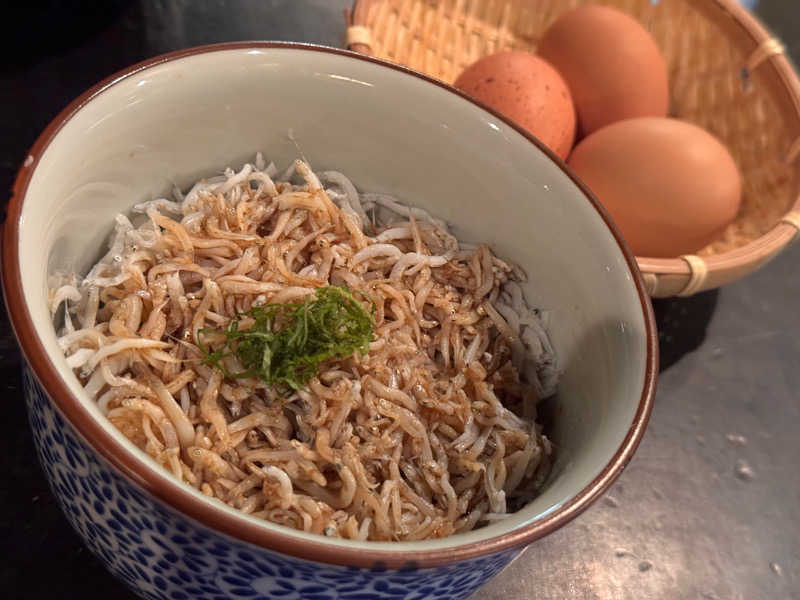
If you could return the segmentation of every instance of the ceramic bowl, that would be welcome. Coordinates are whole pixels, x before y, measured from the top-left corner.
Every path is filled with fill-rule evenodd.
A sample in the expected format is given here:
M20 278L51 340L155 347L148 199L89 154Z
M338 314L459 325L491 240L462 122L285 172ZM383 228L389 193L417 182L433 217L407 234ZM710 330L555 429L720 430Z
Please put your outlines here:
M54 120L32 148L17 178L3 238L3 284L10 317L28 366L24 375L31 426L42 467L70 523L110 571L146 599L272 598L301 599L464 598L498 572L528 544L570 521L602 493L629 462L643 433L652 405L657 369L656 335L651 308L634 261L605 212L559 160L519 127L440 82L398 66L335 49L294 44L236 43L183 50L131 67L87 91ZM177 482L113 428L84 393L59 351L47 307L47 275L57 269L84 271L98 257L110 231L115 212L252 159L257 150L282 167L301 152L316 169L335 168L349 175L362 190L388 192L448 220L462 239L488 241L499 254L522 265L530 277L525 289L530 302L551 312L552 336L563 370L559 393L551 402L553 418L549 433L557 448L557 458L545 490L533 502L501 522L448 538L417 542L352 542L308 534L246 516Z

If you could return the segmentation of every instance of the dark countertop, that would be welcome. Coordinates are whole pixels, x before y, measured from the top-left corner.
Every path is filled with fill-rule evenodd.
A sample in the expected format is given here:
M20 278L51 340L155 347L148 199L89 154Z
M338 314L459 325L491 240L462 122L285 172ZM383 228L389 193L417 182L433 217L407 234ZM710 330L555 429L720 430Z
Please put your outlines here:
M572 523L530 547L512 566L474 596L475 600L574 599L622 600L659 599L735 600L800 598L800 435L800 275L795 267L800 259L798 244L753 276L716 292L654 303L661 333L662 371L653 417L636 457L607 495ZM158 0L87 2L47 0L26 4L6 26L4 59L0 62L0 185L7 191L28 148L53 116L84 89L120 68L153 55L192 45L240 39L282 39L341 45L344 31L343 11L351 0ZM58 510L38 466L27 425L20 383L20 357L4 311L0 317L0 365L7 423L0 444L0 597L26 599L104 597L121 599L134 598L85 550ZM757 11L787 44L796 62L800 62L800 9L794 0L761 0Z

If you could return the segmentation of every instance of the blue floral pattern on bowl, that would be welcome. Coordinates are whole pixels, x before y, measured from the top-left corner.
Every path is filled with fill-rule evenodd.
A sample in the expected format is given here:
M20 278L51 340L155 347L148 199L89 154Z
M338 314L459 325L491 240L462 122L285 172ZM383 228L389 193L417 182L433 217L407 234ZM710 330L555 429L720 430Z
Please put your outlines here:
M29 417L39 459L53 492L70 523L91 550L113 574L143 598L154 600L219 600L236 599L259 600L395 600L458 599L465 598L506 566L521 552L515 549L439 568L391 570L376 568L370 570L319 563L295 558L238 541L195 522L158 501L121 475L83 441L69 422L65 420L27 367L23 376Z

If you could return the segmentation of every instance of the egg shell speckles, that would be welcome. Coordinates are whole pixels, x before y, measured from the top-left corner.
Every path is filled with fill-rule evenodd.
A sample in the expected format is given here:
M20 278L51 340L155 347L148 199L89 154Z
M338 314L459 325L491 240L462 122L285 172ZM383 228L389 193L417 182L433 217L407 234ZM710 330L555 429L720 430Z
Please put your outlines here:
M508 116L537 137L559 157L565 159L574 143L576 123L576 114L568 86L559 73L546 61L534 55L519 51L508 51L484 57L466 69L455 82L455 86Z

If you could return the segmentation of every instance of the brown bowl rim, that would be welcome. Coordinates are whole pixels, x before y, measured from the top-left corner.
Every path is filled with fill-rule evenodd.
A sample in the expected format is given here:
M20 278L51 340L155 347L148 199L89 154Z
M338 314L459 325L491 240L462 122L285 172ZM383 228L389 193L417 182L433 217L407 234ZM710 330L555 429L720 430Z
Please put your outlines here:
M589 191L558 158L531 135L493 110L440 81L402 66L361 54L337 48L294 42L251 41L221 43L183 49L154 57L117 72L84 92L53 119L33 145L15 180L9 205L2 243L2 284L11 323L24 356L40 383L62 413L89 445L121 474L169 507L213 530L251 544L297 558L330 564L366 568L430 568L452 564L524 546L560 527L582 512L610 486L631 459L642 437L653 406L658 368L657 334L652 308L634 258L610 218ZM168 480L124 449L81 405L62 380L38 337L23 296L18 250L21 209L31 178L40 158L59 131L84 106L113 85L146 69L181 58L221 51L264 48L286 50L301 50L339 55L392 69L441 87L484 109L528 139L543 152L575 183L609 228L627 264L641 304L646 334L646 365L642 391L633 421L619 448L602 471L574 497L548 514L511 532L488 539L458 546L432 550L407 551L335 546L326 544L323 539L311 541L294 536L289 528L285 532L268 529L217 509L211 503L197 498L178 482Z

